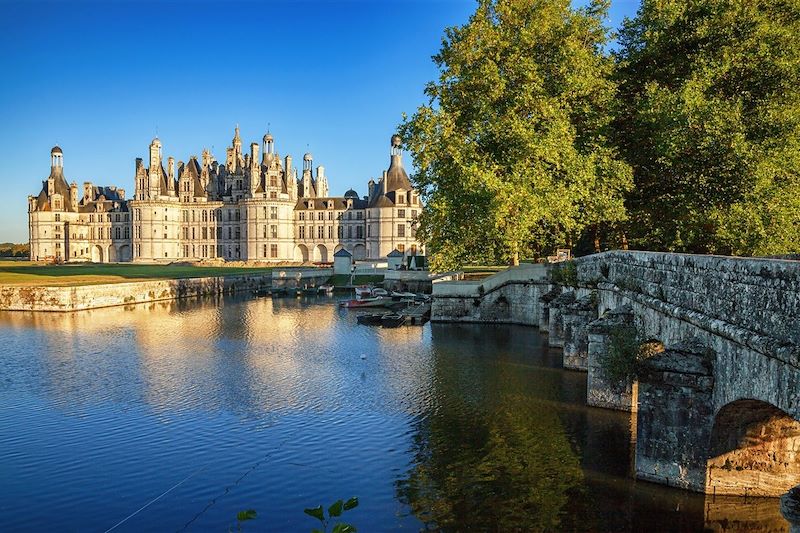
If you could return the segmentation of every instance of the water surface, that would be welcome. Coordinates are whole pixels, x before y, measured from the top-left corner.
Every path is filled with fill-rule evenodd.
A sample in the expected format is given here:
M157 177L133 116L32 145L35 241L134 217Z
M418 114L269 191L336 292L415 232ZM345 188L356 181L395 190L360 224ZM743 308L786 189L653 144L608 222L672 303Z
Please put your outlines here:
M152 304L61 314L0 312L0 487L0 527L6 531L115 531L228 531L240 510L254 508L259 516L244 531L310 531L316 523L301 510L356 495L362 503L346 517L362 531L547 531L786 530L775 500L712 499L631 479L633 418L627 414L585 407L586 374L562 370L560 352L549 348L535 329L518 326L446 325L384 329L356 325L355 312L337 308L330 298L269 300L239 296Z

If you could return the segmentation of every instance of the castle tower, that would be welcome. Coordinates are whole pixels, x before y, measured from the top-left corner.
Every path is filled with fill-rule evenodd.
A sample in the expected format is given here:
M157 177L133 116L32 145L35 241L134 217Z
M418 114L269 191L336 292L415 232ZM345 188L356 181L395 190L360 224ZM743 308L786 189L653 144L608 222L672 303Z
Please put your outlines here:
M51 150L51 170L58 169L63 169L63 153L61 148L56 145Z
M151 143L149 149L149 164L148 197L152 199L156 199L160 193L161 166L162 148L160 140L156 136Z
M303 159L302 191L302 197L307 198L315 197L312 172L313 164L313 157L311 153L305 153Z
M258 156L259 146L257 142L252 142L250 148L251 148L249 160L250 164L249 172L250 174L250 192L253 193L259 188L261 177L260 166L258 160Z
M317 185L317 193L319 197L329 197L329 190L327 177L325 175L325 167L321 165L317 167L316 181Z

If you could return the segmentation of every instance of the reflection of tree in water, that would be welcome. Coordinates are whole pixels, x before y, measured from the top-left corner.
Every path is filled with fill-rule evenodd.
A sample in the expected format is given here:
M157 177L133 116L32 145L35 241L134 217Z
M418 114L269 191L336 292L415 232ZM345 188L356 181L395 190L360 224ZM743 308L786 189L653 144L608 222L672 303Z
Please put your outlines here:
M436 364L433 408L418 424L413 446L414 464L407 477L397 483L398 496L427 526L448 530L470 529L504 531L517 530L551 530L559 527L571 492L582 486L582 471L559 419L554 410L525 392L532 387L524 372L499 365L474 362L481 367L476 373L469 362L457 357L439 357ZM479 381L467 385L464 381L474 380L480 374Z

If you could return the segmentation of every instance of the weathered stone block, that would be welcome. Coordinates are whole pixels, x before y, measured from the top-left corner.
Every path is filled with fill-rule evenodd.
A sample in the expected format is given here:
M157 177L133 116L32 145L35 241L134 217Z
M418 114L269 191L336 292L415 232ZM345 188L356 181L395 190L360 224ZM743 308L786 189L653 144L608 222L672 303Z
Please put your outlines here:
M549 334L548 341L549 346L554 347L563 347L564 343L564 331L562 315L563 308L575 302L576 298L574 291L564 291L557 297L550 302L549 307L549 323L548 330Z
M636 412L636 401L637 387L636 383L613 383L606 376L602 367L602 360L608 352L612 331L617 327L633 323L634 318L630 306L625 306L607 311L604 316L588 324L587 377L587 404L593 406L626 411Z
M635 467L638 478L696 491L704 492L706 488L706 462L708 446L713 424L713 356L705 346L690 340L654 356L645 363L639 377L638 394L637 437Z
M586 371L588 367L589 336L588 327L589 323L597 319L598 312L597 301L597 295L593 292L564 307L562 311L562 319L564 335L563 360L563 367L567 369L581 370Z

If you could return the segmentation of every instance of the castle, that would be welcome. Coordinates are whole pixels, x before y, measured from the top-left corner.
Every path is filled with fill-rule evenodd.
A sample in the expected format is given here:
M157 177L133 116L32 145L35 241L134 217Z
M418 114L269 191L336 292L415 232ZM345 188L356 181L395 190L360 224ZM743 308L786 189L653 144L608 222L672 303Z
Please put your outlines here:
M279 158L272 134L264 134L261 157L258 143L252 143L245 154L237 126L223 166L205 149L199 161L194 155L185 163L168 156L165 168L160 140L156 138L150 143L148 166L138 157L135 164L135 186L133 199L125 199L125 190L114 186L101 187L85 181L80 198L77 183L68 184L63 169L63 151L57 146L51 150L51 170L38 196L28 196L31 260L112 262L123 261L147 262L212 259L277 262L332 262L334 253L345 248L355 260L383 258L395 250L411 256L423 252L416 238L417 218L423 206L403 167L400 136L392 136L389 168L377 183L370 178L366 197L351 189L342 196L331 196L324 166L314 167L311 153L304 154L300 178L291 157Z

